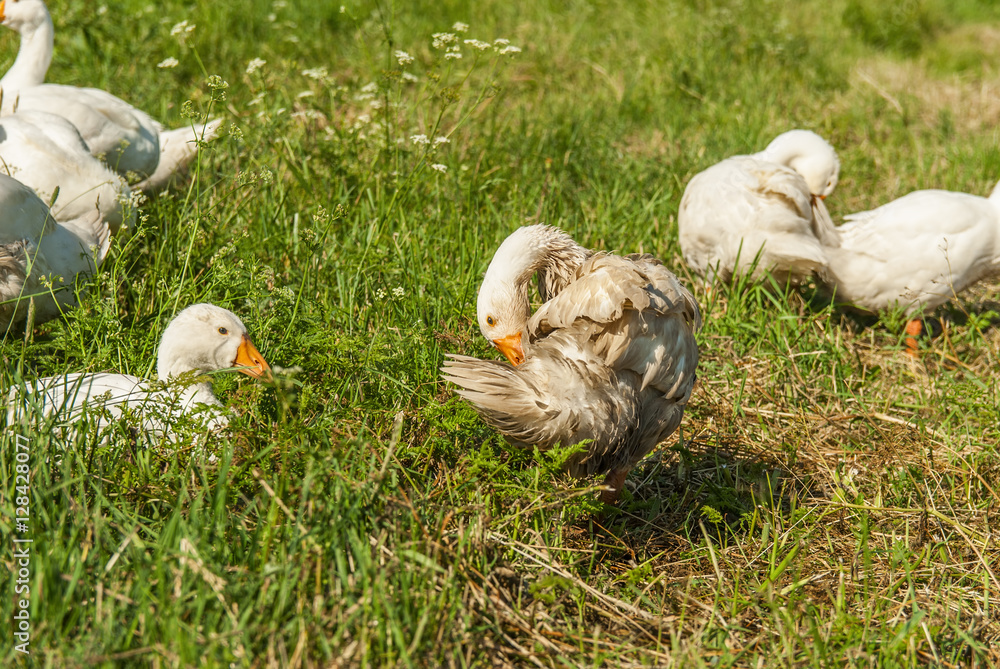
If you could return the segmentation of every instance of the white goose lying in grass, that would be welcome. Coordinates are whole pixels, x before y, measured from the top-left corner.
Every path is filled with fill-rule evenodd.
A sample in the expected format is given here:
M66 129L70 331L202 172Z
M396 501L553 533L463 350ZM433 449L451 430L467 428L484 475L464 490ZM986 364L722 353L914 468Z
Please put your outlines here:
M847 222L839 227L840 247L827 249L828 266L819 276L838 301L869 312L901 307L910 317L926 313L955 297L958 293L981 280L1000 273L1000 187L999 183L988 198L963 193L938 190L915 191L873 210L846 216ZM914 337L921 332L921 321L913 320L906 329ZM911 351L917 346L912 338L906 341Z
M839 161L833 148L817 134L804 130L793 130L777 136L761 153L729 158L696 175L687 186L678 211L679 240L685 260L695 271L711 280L716 273L723 282L747 271L758 260L753 276L757 278L768 269L781 281L807 277L826 265L824 246L836 246L836 232L822 200L835 189L839 172Z
M462 388L457 393L470 401L485 420L515 442L547 448L559 443L566 445L593 440L567 464L570 474L579 477L607 473L602 501L616 502L629 470L678 427L693 387L699 352L694 336L701 319L697 301L659 261L648 255L618 256L588 251L559 229L538 225L518 229L505 240L493 258L480 289L477 310L481 331L515 365L451 354L442 369L445 378ZM529 284L537 272L543 305L530 314Z
M43 0L0 0L0 22L22 35L16 60L0 81L2 96L1 115L27 110L42 111L62 116L75 125L93 155L103 159L119 174L126 177L133 173L145 178L135 186L146 193L166 187L172 176L185 169L198 152L197 140L207 141L215 137L222 120L214 120L194 128L188 127L168 131L144 112L100 89L43 83L53 55L54 25Z
M0 174L0 292L0 338L4 335L12 323L24 319L28 314L30 305L34 305L33 321L39 322L56 317L62 308L75 305L74 283L77 276L84 278L92 274L105 258L109 245L110 229L96 209L79 219L57 222L47 207L31 189L10 177Z
M13 177L33 189L44 202L51 203L52 214L57 221L74 220L98 211L101 219L107 221L113 235L124 225L128 228L134 221L135 209L129 205L127 213L122 203L129 200L131 191L125 181L103 163L91 155L85 143L74 126L62 117L42 112L23 111L0 119L0 172ZM50 201L58 191L55 202Z
M19 414L34 412L36 416L57 416L60 421L71 423L81 420L85 407L98 412L89 414L101 430L121 419L135 418L142 423L129 426L153 435L171 435L171 424L201 405L208 407L209 417L205 424L212 431L222 429L229 422L213 392L210 372L233 368L254 377L267 380L271 378L270 368L251 341L241 320L232 312L211 304L195 304L181 311L165 329L158 349L157 372L160 384L154 384L134 376L108 373L80 374L43 378L27 385L27 393L17 397L17 389L12 390L8 415L8 425L17 420Z

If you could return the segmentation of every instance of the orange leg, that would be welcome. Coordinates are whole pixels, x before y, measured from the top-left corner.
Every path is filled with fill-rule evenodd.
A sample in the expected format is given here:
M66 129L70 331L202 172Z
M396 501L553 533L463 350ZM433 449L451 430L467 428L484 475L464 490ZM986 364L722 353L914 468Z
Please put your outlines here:
M616 504L618 500L629 470L627 469L616 469L608 473L603 484L611 489L602 491L600 498L603 503L610 505Z
M921 319L914 319L909 322L906 327L906 334L908 335L905 340L906 347L906 353L912 357L918 357L918 343L916 337L920 335L923 331L923 324Z

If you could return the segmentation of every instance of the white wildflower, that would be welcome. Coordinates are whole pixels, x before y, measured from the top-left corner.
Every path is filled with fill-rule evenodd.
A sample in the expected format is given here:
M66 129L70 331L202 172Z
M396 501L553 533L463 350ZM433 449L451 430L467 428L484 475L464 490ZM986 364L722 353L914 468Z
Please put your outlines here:
M97 11L98 16L102 16L107 13L108 9L106 5L101 5Z
M377 92L378 88L377 84L375 82L371 82L360 88L361 92L366 93L373 93Z
M189 26L188 22L185 20L174 25L171 29L171 35L174 36L179 35L186 32L191 32L195 28L194 24Z
M190 24L185 20L174 25L171 29L171 36L174 36L178 37L179 42L184 43L188 35L194 31L197 25L193 24Z
M371 123L371 116L368 114L360 114L355 120L350 129L356 132L360 130L370 123Z
M346 7L343 5L342 4L339 8L339 13L343 14L346 13Z
M489 43L474 39L463 40L465 44L470 46L479 51L484 51L489 49L491 45Z
M444 144L450 143L449 138L442 136L437 136L433 141L434 147Z
M441 173L446 173L448 169L446 165L440 164L432 164L430 167L435 170Z
M499 50L499 55L514 55L521 52L521 48L512 45L508 45Z
M458 52L450 51L444 54L445 59L462 59L462 54Z
M297 44L301 41L297 35L289 33L284 36L284 41L295 44Z
M301 99L314 96L315 92L310 90L306 90L297 94L296 97L297 99Z
M315 80L320 81L327 78L328 74L328 68L322 67L303 70L301 73L302 75Z
M494 42L494 47L501 47L506 46L510 44L510 40L503 38L497 38Z
M453 43L457 42L457 36L452 33L434 33L432 36L433 40L432 45L435 49L441 49Z
M269 13L267 16L267 20L272 23L273 23L277 21L277 14L273 13Z
M401 50L396 50L394 55L398 62L400 66L405 66L410 64L414 62L414 58L406 52Z
M397 299L401 298L405 296L405 291L403 287L399 286L393 288L392 293L394 298Z
M210 88L220 90L224 90L229 88L229 84L218 75L213 73L206 81L206 85Z
M245 71L247 75L251 75L267 64L267 61L260 58L252 58L248 63Z
M419 144L426 145L431 142L425 134L418 134L410 137L411 142L415 144Z
M157 68L171 68L175 67L180 63L177 59L172 57L168 57L157 64Z
M297 119L316 120L325 120L325 116L320 112L314 109L307 109L299 111L291 113L291 118Z
M385 105L382 99L373 99L369 104L370 108L376 110L382 109Z
M132 190L127 195L124 193L119 194L118 200L122 205L135 209L139 207L147 201L145 194L138 190Z
M376 291L376 299L381 300L385 299L386 295L386 293L384 289L380 288Z
M461 22L457 22L452 26L452 30L458 33L462 33L467 32L469 28L468 24Z
M401 76L402 81L409 83L414 83L418 81L418 77L409 72L403 72Z

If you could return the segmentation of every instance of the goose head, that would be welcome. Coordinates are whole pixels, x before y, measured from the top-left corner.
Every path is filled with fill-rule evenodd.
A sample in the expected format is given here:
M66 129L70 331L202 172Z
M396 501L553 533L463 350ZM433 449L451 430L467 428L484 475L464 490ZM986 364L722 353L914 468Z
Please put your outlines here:
M838 182L840 163L834 148L820 136L810 131L798 129L786 132L778 136L768 146L762 154L770 161L787 166L799 173L805 180L813 197L824 199L832 193Z
M203 303L189 306L178 314L168 325L162 337L158 353L158 376L161 381L190 371L209 372L224 369L235 368L248 375L265 380L272 379L269 366L251 341L244 325L236 315L225 309L211 304Z
M543 225L534 225L520 228L507 237L497 250L487 270L478 295L477 318L482 334L516 366L525 360L522 342L523 332L531 314L529 294L529 286L534 273L557 263L582 258L586 252L568 234L554 227Z
M23 35L32 33L44 26L51 24L51 19L45 3L41 0L0 0L0 23Z

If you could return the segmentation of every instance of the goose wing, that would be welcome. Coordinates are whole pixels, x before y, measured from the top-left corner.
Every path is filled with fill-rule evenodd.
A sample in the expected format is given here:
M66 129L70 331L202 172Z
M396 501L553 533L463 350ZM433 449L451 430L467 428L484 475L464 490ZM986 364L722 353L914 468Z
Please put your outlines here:
M495 360L484 360L450 353L442 369L444 379L460 387L457 394L471 402L486 422L516 442L546 448L559 443L569 445L588 439L599 439L603 442L612 442L615 436L607 432L617 426L634 422L634 404L614 402L606 388L613 382L609 369L597 360L583 356L567 357L559 354L560 347L550 345L538 351L517 367ZM566 338L563 350L573 349L573 343Z
M5 175L0 175L0 205L3 209L3 216L0 220L0 328L6 329L10 322L25 317L29 297L35 297L37 322L58 315L60 304L72 304L74 300L72 289L76 276L91 274L107 253L109 242L109 229L96 210L79 219L62 224L56 222L46 206L28 187Z
M912 312L920 307L935 308L971 284L1000 270L993 251L997 246L998 213L987 199L968 194L937 190L915 191L873 210L850 215L840 229L841 249L829 251L829 268L821 278L836 291L836 299L873 311L897 304L905 305Z
M148 115L107 92L97 89L55 84L44 84L19 91L15 109L49 112L63 117L77 127L92 155L103 158L119 174L130 172L149 174L154 173L159 157L159 142L155 123ZM5 113L10 113L5 103Z
M171 425L195 406L181 387L155 387L146 380L131 375L108 373L77 373L63 376L42 378L27 384L24 389L13 388L8 398L8 424L21 420L45 417L55 418L58 424L71 424L80 422L85 416L98 431L104 430L123 420L128 421L128 427L142 433L159 436L172 434ZM225 416L215 406L203 406L207 418L206 427L213 431L222 427L227 423Z
M718 265L721 277L726 281L740 268L748 268L760 252L759 267L807 275L825 264L821 239L829 238L834 227L824 209L820 210L821 222L815 219L813 198L803 177L796 170L748 156L738 156L724 161L695 176L687 186L678 213L679 237L685 259L697 272L706 273ZM835 236L828 241L835 243Z

